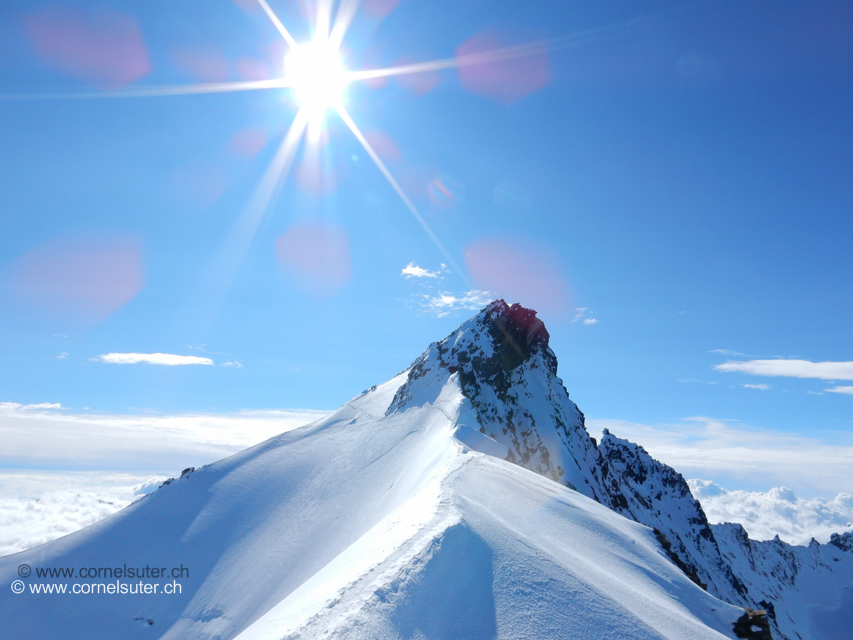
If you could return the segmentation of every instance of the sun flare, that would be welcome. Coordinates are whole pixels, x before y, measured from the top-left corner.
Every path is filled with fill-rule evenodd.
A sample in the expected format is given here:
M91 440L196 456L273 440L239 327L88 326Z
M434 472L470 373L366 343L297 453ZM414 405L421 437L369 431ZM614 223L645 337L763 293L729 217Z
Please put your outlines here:
M341 61L338 49L328 40L316 39L292 48L285 58L285 78L292 88L300 107L306 108L311 115L320 115L328 109L342 107L345 89L349 81L347 73Z

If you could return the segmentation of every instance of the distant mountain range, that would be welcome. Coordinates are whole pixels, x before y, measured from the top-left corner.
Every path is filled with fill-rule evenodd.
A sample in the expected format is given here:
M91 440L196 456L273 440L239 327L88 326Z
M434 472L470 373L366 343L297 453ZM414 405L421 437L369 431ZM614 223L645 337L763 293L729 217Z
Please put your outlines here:
M560 381L546 328L533 311L498 300L428 349L400 375L357 396L329 417L198 470L190 469L152 494L91 527L30 550L0 559L0 582L5 586L0 602L0 637L19 638L582 638L775 638L779 640L838 640L853 636L853 534L834 535L829 543L795 547L781 541L753 542L739 524L710 525L682 476L638 446L605 431L597 441L586 432L583 416ZM136 582L181 586L177 594L70 593ZM163 568L166 575L129 580L123 568ZM67 593L34 593L49 584L66 585ZM71 569L72 577L44 577L45 570Z

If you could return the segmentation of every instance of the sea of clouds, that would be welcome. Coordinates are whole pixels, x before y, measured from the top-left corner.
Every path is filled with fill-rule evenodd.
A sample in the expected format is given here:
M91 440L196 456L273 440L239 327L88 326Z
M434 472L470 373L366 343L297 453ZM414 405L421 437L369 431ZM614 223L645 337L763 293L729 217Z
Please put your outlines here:
M816 498L806 499L797 497L791 489L784 487L773 488L766 492L737 490L729 491L710 481L692 478L688 483L693 494L700 502L711 523L732 522L742 524L751 538L758 540L771 540L777 535L786 542L797 545L807 545L812 538L825 544L832 534L853 530L853 495L841 492L831 499Z
M19 552L68 534L101 520L157 488L166 478L160 475L125 474L105 472L57 472L5 470L0 472L0 556Z

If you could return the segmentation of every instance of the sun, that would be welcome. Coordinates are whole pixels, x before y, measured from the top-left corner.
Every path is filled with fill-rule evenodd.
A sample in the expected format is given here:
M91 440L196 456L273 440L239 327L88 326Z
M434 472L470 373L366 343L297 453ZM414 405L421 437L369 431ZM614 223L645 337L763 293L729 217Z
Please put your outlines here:
M285 58L284 65L285 79L292 88L300 108L304 108L311 115L322 115L327 109L342 109L345 89L349 82L349 78L341 60L338 49L331 41L324 39L317 39L292 47Z

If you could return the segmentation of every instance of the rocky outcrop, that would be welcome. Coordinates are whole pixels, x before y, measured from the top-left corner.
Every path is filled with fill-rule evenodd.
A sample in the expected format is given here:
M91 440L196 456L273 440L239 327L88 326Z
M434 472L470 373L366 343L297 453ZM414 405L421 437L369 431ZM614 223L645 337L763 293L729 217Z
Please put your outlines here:
M767 612L763 610L756 610L747 608L744 613L733 625L733 631L737 637L747 640L772 640L770 625L767 616Z
M693 497L683 476L670 467L654 459L640 446L614 436L606 430L602 434L598 447L601 457L601 476L604 480L608 502L603 502L616 512L655 529L667 541L662 546L673 561L695 582L727 602L743 606L752 604L744 585L734 574L720 552L712 530L701 506Z

